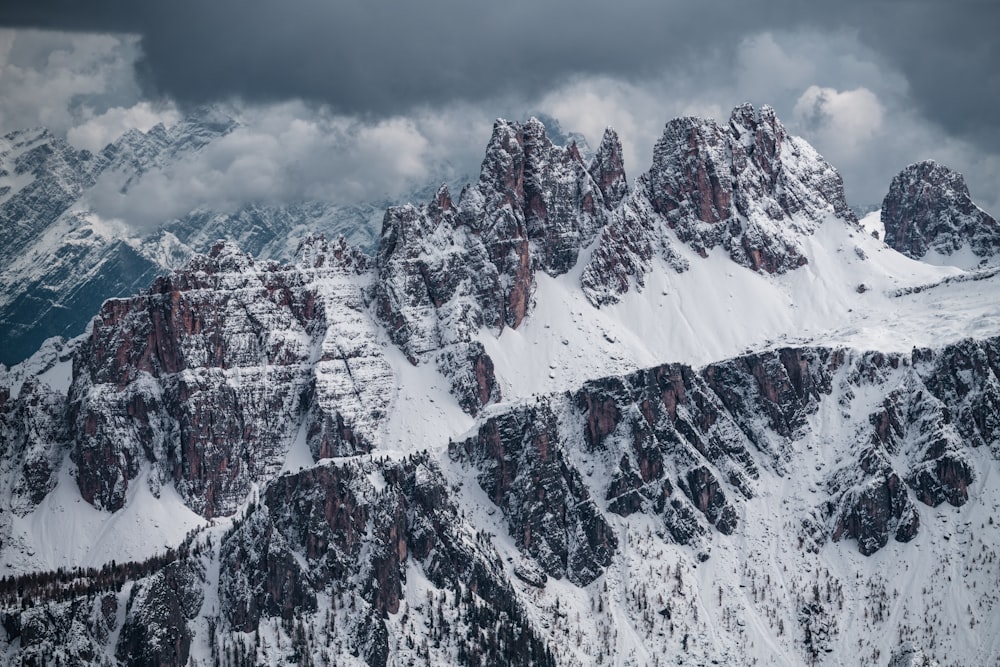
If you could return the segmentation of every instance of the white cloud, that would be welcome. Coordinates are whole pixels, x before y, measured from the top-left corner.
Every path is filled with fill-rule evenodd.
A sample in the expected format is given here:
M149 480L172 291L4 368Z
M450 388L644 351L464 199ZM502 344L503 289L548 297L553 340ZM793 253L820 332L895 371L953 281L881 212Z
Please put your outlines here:
M97 152L116 139L128 129L136 129L145 132L157 124L172 125L180 119L180 114L173 105L162 105L158 107L146 101L141 101L127 108L119 106L108 109L102 113L89 118L82 123L68 129L67 140L76 147Z
M793 118L835 151L831 159L856 157L859 152L867 149L871 141L882 129L884 109L877 96L867 88L861 87L852 90L838 91L832 88L811 85L802 94L793 107Z
M748 36L739 43L731 62L720 56L702 62L696 70L670 70L653 79L628 81L604 76L581 76L546 94L539 108L560 120L564 128L583 132L590 142L599 140L604 127L612 124L621 136L628 173L632 178L649 167L653 143L658 139L666 122L675 117L689 115L714 118L724 123L733 107L744 102L773 105L793 133L803 134L811 141L822 141L817 124L803 123L795 110L803 96L803 89L815 89L825 95L823 109L836 125L830 131L848 131L855 139L850 148L858 150L879 128L884 107L869 87L880 83L894 97L906 88L895 73L882 69L873 52L862 47L851 33L763 32ZM854 83L845 93L839 93L833 86ZM818 80L826 87L814 86Z
M974 198L991 213L1000 212L1000 196L994 184L1000 179L1000 157L968 142L954 138L916 112L905 78L849 32L800 31L796 32L762 32L742 39L732 61L703 61L696 71L671 70L649 80L626 80L597 76L578 77L549 92L537 107L560 120L564 128L583 132L592 143L600 139L604 126L613 124L621 136L629 178L633 178L649 167L652 147L668 120L685 114L726 120L732 107L745 101L773 106L791 134L803 136L843 174L849 202L861 204L878 204L887 191L892 177L907 164L931 157L963 172Z
M770 31L749 36L741 41L737 50L735 66L735 87L752 95L765 95L773 98L801 88L802 82L813 80L816 69L816 63L814 59L803 57L794 41L790 42L783 37L780 41Z
M246 106L234 111L241 124L237 129L177 163L148 171L123 194L123 175L106 172L91 194L89 203L102 218L122 220L135 227L147 229L198 208L229 211L249 202L280 204L312 200L327 201L347 205L361 202L396 201L414 190L459 178L467 180L475 176L489 135L491 119L470 110L426 111L407 116L366 121L295 102L281 104Z
M665 123L674 117L692 115L727 118L732 106L724 111L718 101L672 94L679 81L666 78L655 81L632 82L608 77L591 77L578 77L545 96L538 105L539 109L557 119L564 129L581 132L595 149L606 127L613 126L621 139L626 171L631 180L647 169L651 163L653 146L662 133Z
M60 133L102 112L110 106L130 106L138 100L139 90L134 77L134 65L139 53L137 37L21 30L0 30L0 122L2 132L29 127L44 126Z
M190 159L147 174L124 195L112 176L106 177L92 199L103 215L146 228L198 208L227 209L252 201L277 203L319 199L343 204L399 200L417 188L475 178L496 115L521 118L527 110L539 110L558 119L565 130L582 132L595 148L606 126L614 126L622 139L627 171L632 179L649 167L653 146L667 121L681 115L709 116L724 122L733 106L745 101L774 106L790 131L803 136L843 172L850 201L875 204L884 194L893 175L908 163L931 156L964 172L974 196L995 198L983 203L996 209L995 183L1000 174L997 156L948 137L913 111L905 79L849 32L766 32L746 36L731 57L719 51L687 69L674 68L640 80L593 75L575 77L537 98L500 97L478 103L459 102L383 118L353 117L297 102L237 106L242 127ZM140 53L136 37L0 30L0 131L42 124L65 133L75 145L98 150L130 126L144 130L158 122L175 123L179 114L173 106L141 99L133 67Z

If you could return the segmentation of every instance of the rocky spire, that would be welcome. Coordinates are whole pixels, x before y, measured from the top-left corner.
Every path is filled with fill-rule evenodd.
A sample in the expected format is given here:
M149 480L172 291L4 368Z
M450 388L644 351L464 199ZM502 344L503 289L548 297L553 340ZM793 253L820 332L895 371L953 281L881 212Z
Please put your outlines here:
M601 191L606 206L615 209L628 193L628 187L624 165L621 142L617 133L613 128L607 127L597 152L589 168L589 172Z
M537 270L557 276L572 269L580 253L606 224L611 208L575 145L564 147L553 145L538 118L521 123L498 119L495 123L477 183L464 189L457 205L443 188L428 205L393 207L385 215L377 262L376 309L393 339L413 364L433 361L450 380L463 408L473 414L486 402L500 398L492 374L492 362L475 338L480 329L517 328L529 313ZM605 148L609 187L618 189L610 170L620 165L620 146L615 137Z

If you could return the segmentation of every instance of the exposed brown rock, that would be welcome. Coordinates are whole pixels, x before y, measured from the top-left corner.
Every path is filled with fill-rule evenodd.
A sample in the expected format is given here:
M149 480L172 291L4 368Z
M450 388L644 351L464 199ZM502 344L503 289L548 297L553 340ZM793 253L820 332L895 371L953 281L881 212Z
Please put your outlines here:
M963 247L969 247L976 256L985 258L1000 252L1000 223L973 203L962 175L930 159L907 166L893 178L888 193L882 203L881 219L885 229L885 243L911 258L920 259L933 250L945 255L951 255Z

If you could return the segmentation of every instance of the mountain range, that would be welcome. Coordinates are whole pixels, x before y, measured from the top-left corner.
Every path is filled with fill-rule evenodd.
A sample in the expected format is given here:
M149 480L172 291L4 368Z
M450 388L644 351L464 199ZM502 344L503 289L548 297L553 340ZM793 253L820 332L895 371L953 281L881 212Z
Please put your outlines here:
M376 226L390 200L342 205L321 201L308 201L286 204L249 202L227 211L199 207L176 219L165 214L157 225L132 225L103 213L100 197L126 196L146 178L167 174L240 128L239 121L220 111L206 108L193 112L173 126L156 125L147 132L131 130L96 154L75 148L44 128L13 132L0 139L0 219L6 243L0 254L0 329L0 362L11 366L30 356L47 337L78 335L106 298L127 296L148 286L156 277L182 267L197 252L206 252L219 237L231 239L247 252L262 258L290 261L300 240L312 232L346 236L351 242L370 251L374 247ZM411 196L430 196L432 190Z
M495 122L478 178L455 195L444 185L420 204L389 207L375 242L305 232L324 214L190 215L137 244L108 235L82 245L90 260L61 249L101 228L79 202L106 170L138 175L229 129L224 121L128 134L99 155L82 154L44 133L5 136L3 214L6 243L5 314L86 303L126 247L148 264L118 296L94 305L82 336L50 339L23 362L0 370L0 560L9 575L0 582L1 651L11 664L538 664L817 664L988 665L1000 656L997 580L1000 431L1000 228L973 203L960 175L932 161L913 165L894 178L877 219L858 219L846 201L841 175L805 141L788 133L771 108L742 105L727 121L682 117L667 123L646 172L629 181L618 136L609 128L592 157L576 143L554 144L540 120ZM30 252L64 257L63 269L27 270ZM223 226L235 233L198 253L193 250ZM4 314L10 341L33 339ZM81 282L74 262L103 267ZM182 267L162 275L167 249Z

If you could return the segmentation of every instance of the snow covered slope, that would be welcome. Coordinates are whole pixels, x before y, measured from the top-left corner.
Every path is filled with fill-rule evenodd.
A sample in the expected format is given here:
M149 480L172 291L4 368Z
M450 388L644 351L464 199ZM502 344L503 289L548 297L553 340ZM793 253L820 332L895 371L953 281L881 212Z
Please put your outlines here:
M370 259L345 242L307 237L288 266L256 259L225 243L136 296L106 302L82 338L49 345L0 377L2 552L8 572L108 565L0 584L7 659L195 663L236 661L359 664L595 664L897 664L922 654L943 664L990 664L999 658L997 601L1000 422L1000 270L934 266L902 256L863 229L844 203L839 175L803 141L787 136L770 109L736 108L729 125L686 118L668 124L650 170L628 191L616 136L610 131L588 165L576 148L552 145L539 121L496 122L480 179L455 201L443 188L426 205L395 208L386 213L378 255ZM22 612L17 586L36 606Z

